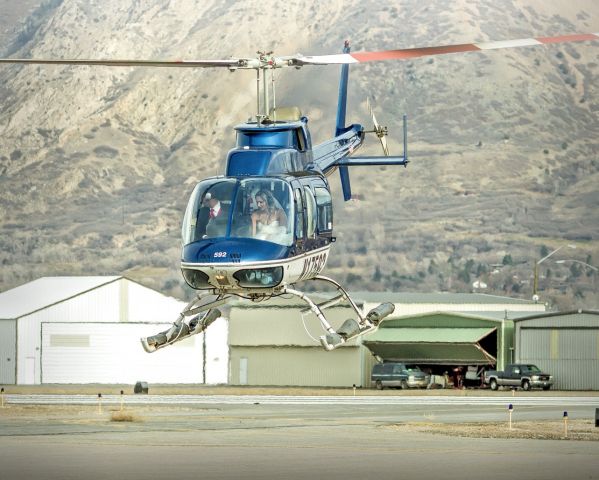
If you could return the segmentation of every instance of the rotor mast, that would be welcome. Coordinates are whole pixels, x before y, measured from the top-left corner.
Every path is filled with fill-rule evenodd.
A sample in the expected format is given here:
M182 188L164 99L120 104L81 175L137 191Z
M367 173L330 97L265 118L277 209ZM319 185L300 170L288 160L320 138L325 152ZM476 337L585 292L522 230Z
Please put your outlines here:
M257 73L257 107L256 120L259 125L267 121L276 121L276 97L274 69L279 67L274 57L272 57L273 51L265 52L258 51L258 64L253 67ZM270 117L272 111L273 118Z

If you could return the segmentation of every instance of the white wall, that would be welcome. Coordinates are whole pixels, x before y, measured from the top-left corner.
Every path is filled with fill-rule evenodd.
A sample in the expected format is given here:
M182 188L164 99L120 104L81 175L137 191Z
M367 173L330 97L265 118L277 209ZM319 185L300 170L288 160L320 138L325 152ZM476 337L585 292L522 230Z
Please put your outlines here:
M202 383L202 339L200 334L173 345L150 354L145 352L140 344L139 337L152 335L169 328L171 324L109 323L52 323L42 323L41 377L42 383L122 383L133 384L137 381L145 381L153 383ZM77 340L88 337L90 346L64 346L65 341L69 336ZM62 341L60 346L51 346L57 342L58 335Z
M43 309L18 319L17 330L17 384L39 384L41 367L40 360L41 322L114 322L119 320L119 282L113 282L81 295Z
M128 298L128 313L126 319L121 318L121 321L142 322L164 322L171 323L175 321L180 313L184 308L186 303L171 297L166 296L144 286L125 280L121 280L126 282L127 290L125 294ZM121 295L123 295L123 290L121 287Z
M228 383L229 356L228 337L228 322L226 318L221 317L212 323L206 331L206 384L224 384ZM201 335L197 335L199 341L201 341Z
M17 384L41 384L41 323L61 322L65 323L76 322L103 323L156 322L148 335L158 333L162 328L156 324L173 324L186 303L164 295L123 278L99 287L72 298L48 307L18 319L17 334Z

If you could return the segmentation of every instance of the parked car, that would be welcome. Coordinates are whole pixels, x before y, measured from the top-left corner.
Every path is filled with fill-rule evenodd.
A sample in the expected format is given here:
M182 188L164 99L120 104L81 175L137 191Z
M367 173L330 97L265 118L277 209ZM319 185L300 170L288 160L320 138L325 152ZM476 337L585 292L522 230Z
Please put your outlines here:
M496 371L492 370L485 372L484 377L485 384L489 385L492 390L497 390L499 386L519 387L526 391L532 388L541 388L544 390L549 390L553 384L553 377L547 373L543 373L536 365L530 364L509 364L504 371Z
M399 387L403 389L412 388L426 388L429 382L429 376L417 366L396 362L385 363L374 365L371 375L371 380L375 385L377 389L381 390L385 387Z

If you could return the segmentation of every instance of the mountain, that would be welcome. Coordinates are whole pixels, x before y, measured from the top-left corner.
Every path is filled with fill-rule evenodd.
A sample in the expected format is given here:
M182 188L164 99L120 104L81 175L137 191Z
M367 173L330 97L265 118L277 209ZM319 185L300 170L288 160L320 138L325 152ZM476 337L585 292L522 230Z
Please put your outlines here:
M533 263L560 246L572 243L577 250L564 249L540 266L542 298L562 307L599 307L595 271L575 262L556 264L553 258L599 264L599 99L598 95L599 41L450 55L399 62L379 62L351 67L348 120L369 125L366 97L371 97L379 122L389 125L391 152L401 152L401 115L409 114L409 168L382 167L352 170L354 201L342 203L338 178L330 177L335 192L336 243L326 272L354 290L469 291L475 279L487 284L487 292L531 297ZM1 290L47 274L125 274L177 295L190 295L179 276L180 223L188 196L197 180L223 172L225 152L235 143L232 127L255 113L255 74L246 71L54 66L4 66L0 68L0 236ZM439 45L599 31L599 4L593 0L573 2L535 0L399 2L353 1L173 1L61 0L15 3L0 1L3 35L0 50L15 57L88 58L205 59L254 56L256 51L272 50L281 55L336 53L349 37L353 51ZM277 104L298 105L309 118L314 142L322 141L333 133L339 67L290 69L277 75ZM371 138L362 153L379 154L376 138Z

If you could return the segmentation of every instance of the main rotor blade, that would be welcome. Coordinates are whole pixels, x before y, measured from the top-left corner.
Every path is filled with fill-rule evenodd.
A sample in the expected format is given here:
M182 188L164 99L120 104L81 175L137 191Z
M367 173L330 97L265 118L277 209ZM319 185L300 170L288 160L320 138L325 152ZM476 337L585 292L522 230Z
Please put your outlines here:
M247 68L249 63L254 61L254 59L205 60L175 60L171 61L149 60L114 60L92 59L55 59L51 60L41 59L0 59L0 63L13 64L72 65L85 66L85 65L94 66L142 67L193 67L198 68L223 67L232 69L241 68Z
M599 33L588 33L586 34L577 34L549 37L542 37L488 42L427 47L370 52L360 52L344 54L312 56L298 56L290 59L289 63L299 66L308 65L347 64L375 61L392 60L403 60L427 56L443 55L445 54L486 50L544 45L548 44L599 40Z
M71 59L0 59L0 64L78 65L83 66L151 67L200 68L223 67L233 70L238 69L256 69L277 68L289 66L344 64L389 60L402 60L421 57L454 53L529 46L534 46L558 43L599 40L599 33L588 33L548 37L542 37L512 40L465 44L368 52L361 52L342 54L311 56L296 55L279 57L260 56L256 58L250 58L219 60L174 60L170 61L154 60L139 60Z

